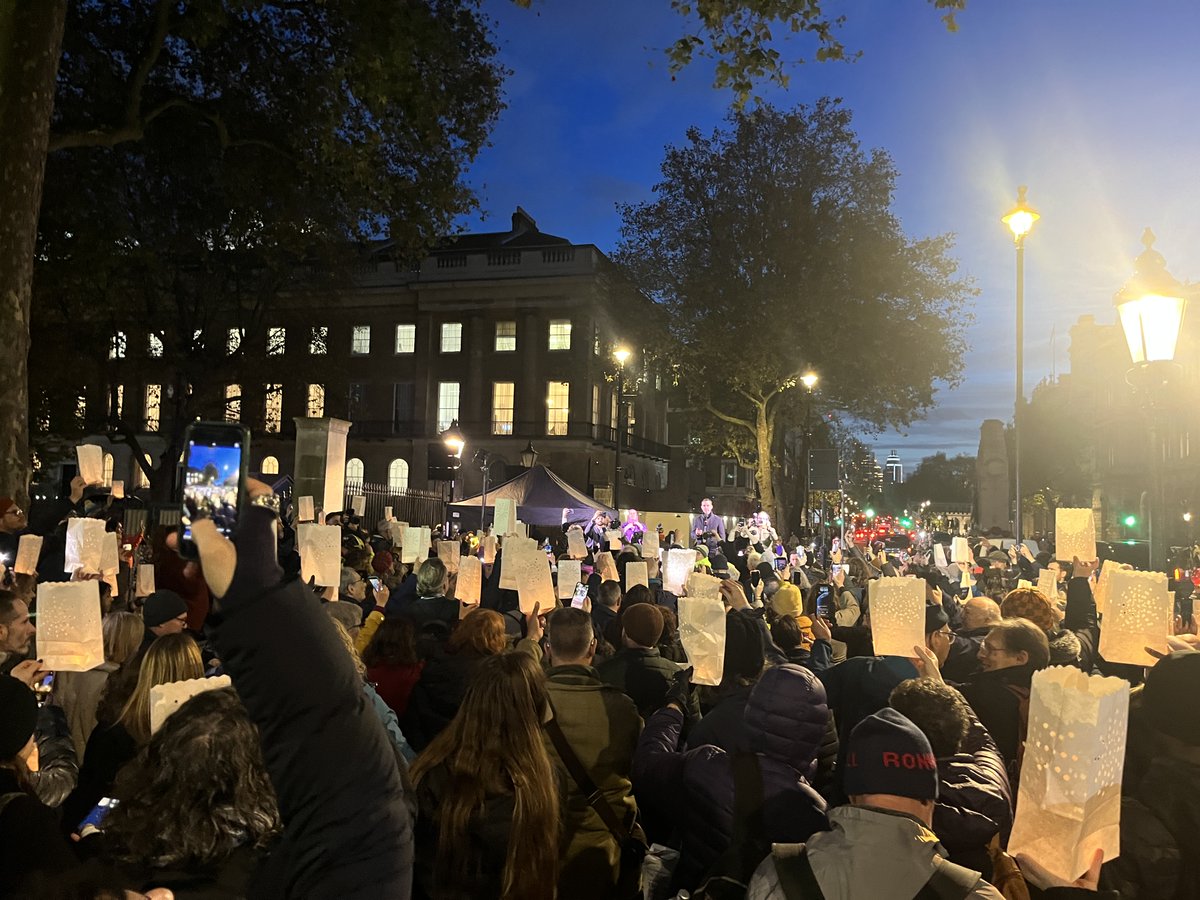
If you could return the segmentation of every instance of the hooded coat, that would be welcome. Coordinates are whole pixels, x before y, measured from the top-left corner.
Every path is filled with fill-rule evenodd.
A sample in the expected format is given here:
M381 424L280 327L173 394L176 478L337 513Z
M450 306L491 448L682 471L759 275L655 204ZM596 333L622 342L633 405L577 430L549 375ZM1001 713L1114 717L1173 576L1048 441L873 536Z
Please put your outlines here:
M952 862L980 872L990 878L992 867L987 847L993 836L1000 835L1001 846L1006 846L1013 819L1013 796L1004 760L988 732L977 720L973 720L961 750L957 754L938 758L939 793L933 816L933 828Z
M681 836L680 859L671 888L694 888L729 845L733 832L734 790L733 755L709 744L681 752L677 749L684 716L676 708L668 707L656 712L645 725L633 762L633 784L638 803L674 824ZM824 801L803 776L810 770L825 733L829 712L823 687L811 672L792 664L767 669L751 694L743 717L750 745L756 749L763 778L765 838L774 842L799 842L828 827Z

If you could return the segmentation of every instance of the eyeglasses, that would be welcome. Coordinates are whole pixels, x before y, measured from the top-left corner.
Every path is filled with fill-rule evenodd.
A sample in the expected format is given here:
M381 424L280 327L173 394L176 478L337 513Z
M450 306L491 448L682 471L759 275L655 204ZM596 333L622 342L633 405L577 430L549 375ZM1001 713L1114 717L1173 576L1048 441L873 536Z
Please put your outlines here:
M995 647L991 645L985 640L980 644L980 652L985 655L989 655L1000 653L1011 653L1013 652L1004 647Z

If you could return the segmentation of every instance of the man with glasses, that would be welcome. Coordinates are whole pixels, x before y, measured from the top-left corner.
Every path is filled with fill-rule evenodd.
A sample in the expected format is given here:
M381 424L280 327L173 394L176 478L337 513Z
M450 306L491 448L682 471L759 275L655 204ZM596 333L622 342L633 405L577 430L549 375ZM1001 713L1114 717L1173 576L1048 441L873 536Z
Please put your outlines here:
M183 597L171 590L161 589L147 597L143 609L144 638L139 652L144 652L158 636L181 633L187 629L187 604Z
M26 511L11 497L0 497L0 560L4 565L11 566L15 560L20 537L23 533L43 535L50 534L58 524L82 500L86 483L80 475L72 480L69 500L63 499L38 504L36 522L31 528Z

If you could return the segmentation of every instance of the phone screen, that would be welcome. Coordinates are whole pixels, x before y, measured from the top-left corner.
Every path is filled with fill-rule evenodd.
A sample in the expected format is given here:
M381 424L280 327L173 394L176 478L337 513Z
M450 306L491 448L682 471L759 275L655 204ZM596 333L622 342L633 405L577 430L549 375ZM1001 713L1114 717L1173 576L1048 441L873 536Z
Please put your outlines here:
M382 587L382 583L380 578L372 576L368 579L373 591L377 592L381 591Z
M588 595L588 589L586 584L579 582L576 586L573 594L571 604L573 608L582 608L585 601Z
M119 805L119 801L108 797L103 797L99 802L78 825L77 832L81 832L85 827L89 825L98 829L102 828L102 823L111 809Z
M182 542L191 542L191 523L198 518L209 518L223 535L231 536L236 526L244 485L245 453L247 449L246 431L238 426L198 424L190 427L186 435L183 465L183 493L180 525Z
M818 616L824 618L828 618L830 613L830 599L832 595L832 587L829 585L820 585L817 590L815 606L815 611Z
M840 551L840 538L833 538L831 546L831 552L835 553Z

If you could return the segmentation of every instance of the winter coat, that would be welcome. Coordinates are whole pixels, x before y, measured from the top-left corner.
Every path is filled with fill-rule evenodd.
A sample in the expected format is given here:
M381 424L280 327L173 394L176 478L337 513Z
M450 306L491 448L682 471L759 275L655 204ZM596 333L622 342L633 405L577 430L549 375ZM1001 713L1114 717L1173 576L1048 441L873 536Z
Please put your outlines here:
M408 707L401 721L401 727L410 744L419 753L445 728L454 717L462 703L471 677L483 657L464 651L457 653L440 652L425 663L420 676L410 695Z
M596 669L600 680L615 687L632 699L642 717L646 718L661 707L677 673L682 669L680 665L663 658L657 648L652 649L624 647Z
M406 714L412 692L421 676L423 665L418 663L411 665L395 665L381 664L368 668L368 680L375 685L377 693L400 718Z
M871 807L841 806L828 813L832 830L813 835L806 843L807 857L825 900L912 900L925 885L935 868L935 857L946 855L935 834L916 819L906 814ZM747 900L791 900L780 885L773 853L758 867L749 885ZM969 900L1003 900L1002 894L981 878L968 896Z
M47 705L38 710L36 736L39 758L38 771L30 774L30 779L38 799L51 807L59 807L78 785L80 765L66 718L60 708Z
M683 718L677 709L669 707L656 712L646 724L634 758L633 783L638 803L671 820L680 833L681 854L671 887L693 889L729 845L733 831L734 790L733 755L709 744L682 752L677 749ZM803 776L810 769L825 732L828 713L824 690L814 675L801 667L786 665L767 670L751 694L745 713L745 726L750 744L758 754L763 781L765 838L770 841L802 841L826 827L825 802Z
M634 824L637 808L629 778L642 721L632 700L618 689L601 681L593 667L573 665L548 668L546 685L555 718L573 752L626 828ZM558 896L580 900L606 900L611 897L620 873L620 848L601 818L589 805L585 794L570 776L548 735L545 740L547 752L559 771L561 780L568 788L561 807L564 826Z
M800 665L819 675L832 665L832 647L828 640L818 639L813 642L811 649L797 647L785 654L787 663Z
M1074 663L1086 673L1091 673L1096 664L1098 657L1100 627L1094 597L1088 579L1071 577L1066 584L1066 608L1062 626L1072 632L1079 642L1078 662Z
M103 797L110 796L119 771L138 754L138 744L122 723L117 723L108 727L97 728L92 734L88 742L80 769L77 787L63 803L63 826L68 832L84 818Z
M993 626L989 625L966 630L955 633L951 636L951 643L946 661L941 670L944 679L949 682L962 682L981 671L978 656L980 646Z
M61 833L56 813L32 795L24 792L19 785L14 772L7 768L0 768L0 882L0 897L29 897L34 895L20 887L32 873L58 873L74 868L78 863L69 843Z
M960 753L938 759L939 793L933 816L933 828L952 862L980 872L990 878L992 868L987 847L993 836L1000 834L1001 846L1006 846L1013 819L1013 796L1004 760L991 737L979 721L973 719Z
M53 705L61 708L66 718L78 759L82 760L88 740L97 723L96 714L100 698L109 674L120 668L116 663L106 662L87 672L61 672L56 675L52 699Z
M1021 699L1011 688L1029 690L1034 669L1027 665L980 672L960 686L961 692L982 724L993 738L1011 773L1015 769L1019 756L1021 736L1025 726L1020 713Z

